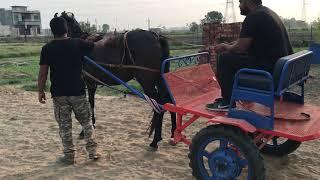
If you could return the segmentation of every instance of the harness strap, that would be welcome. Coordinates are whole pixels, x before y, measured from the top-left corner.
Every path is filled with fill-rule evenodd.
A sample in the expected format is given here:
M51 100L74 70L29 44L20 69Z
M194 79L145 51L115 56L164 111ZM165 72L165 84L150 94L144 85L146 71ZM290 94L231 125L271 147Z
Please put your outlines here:
M149 71L153 72L160 73L160 70L149 68L140 66L132 65L115 64L108 64L100 62L97 61L98 64L111 68L124 68L133 69L137 69Z
M102 85L107 87L111 89L122 93L126 95L128 94L132 95L136 95L130 92L127 92L114 88L107 84L101 81L86 71L82 70L83 75L84 74L93 80L101 84Z
M143 95L144 97L147 102L155 112L159 113L164 112L163 108L153 99L144 94ZM105 86L110 87L110 86L96 78L92 75L89 73L85 71L82 71L84 74L97 82ZM118 90L119 91L123 93L125 92ZM116 90L115 88L114 90Z
M124 64L125 57L126 53L127 50L128 52L129 58L134 66L135 64L135 62L130 50L128 43L127 38L129 32L125 32L123 40L124 50L123 56L122 57L121 64Z
M148 97L147 95L143 94L145 99L147 102L152 108L155 112L160 113L165 111L154 99Z

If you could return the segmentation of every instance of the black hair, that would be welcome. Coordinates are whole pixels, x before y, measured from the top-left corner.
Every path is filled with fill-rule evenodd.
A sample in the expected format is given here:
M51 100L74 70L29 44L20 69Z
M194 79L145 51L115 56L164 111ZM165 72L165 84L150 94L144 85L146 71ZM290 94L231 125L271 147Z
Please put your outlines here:
M250 0L257 5L262 5L262 0Z
M60 36L66 33L67 33L68 29L67 27L67 23L65 19L61 17L53 17L55 18L51 19L50 23L50 27L52 32L54 36Z

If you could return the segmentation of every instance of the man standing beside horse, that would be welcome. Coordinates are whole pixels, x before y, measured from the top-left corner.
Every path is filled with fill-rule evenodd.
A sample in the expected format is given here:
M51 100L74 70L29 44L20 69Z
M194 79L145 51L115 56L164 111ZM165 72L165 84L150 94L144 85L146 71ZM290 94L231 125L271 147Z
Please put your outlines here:
M59 126L59 132L63 146L64 157L60 158L59 162L67 165L71 165L75 163L75 151L72 136L72 120L71 116L72 110L84 131L84 135L86 142L86 149L89 154L89 159L97 160L99 156L96 151L97 144L93 139L93 127L91 122L89 105L85 93L85 85L82 76L82 62L83 56L88 55L94 47L94 43L89 43L79 39L68 38L67 35L68 28L65 19L59 17L55 17L50 21L50 25L52 32L54 35L54 40L42 47L40 62L40 67L38 80L39 102L44 104L46 99L44 89L46 82L49 69L50 69L50 75L51 85L50 90L53 100L55 118Z

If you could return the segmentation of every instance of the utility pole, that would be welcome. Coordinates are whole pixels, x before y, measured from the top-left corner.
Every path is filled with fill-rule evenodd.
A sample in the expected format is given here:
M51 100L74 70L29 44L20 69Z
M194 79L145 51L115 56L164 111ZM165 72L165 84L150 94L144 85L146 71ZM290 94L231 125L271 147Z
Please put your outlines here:
M98 32L98 26L97 19L95 17L95 23L96 29Z
M24 24L24 36L25 40L24 38L26 44L27 40L27 26L25 20L23 20Z
M115 29L118 29L118 21L116 16L115 21Z
M148 28L149 31L150 29L150 27L151 21L149 17L147 20Z
M236 17L235 12L234 1L232 0L226 0L226 7L224 17L224 21L225 23L229 23L236 22ZM229 13L229 8L231 11L231 13ZM232 14L232 16L229 15ZM230 20L231 18L231 22Z
M303 5L302 6L302 14L301 19L302 21L306 22L307 19L306 14L306 0L302 0Z

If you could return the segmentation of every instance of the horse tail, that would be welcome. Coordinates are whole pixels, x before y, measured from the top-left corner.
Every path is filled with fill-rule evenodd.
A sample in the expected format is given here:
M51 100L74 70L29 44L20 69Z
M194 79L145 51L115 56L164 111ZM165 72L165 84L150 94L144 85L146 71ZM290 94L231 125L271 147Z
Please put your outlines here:
M159 35L159 42L161 46L162 50L162 60L163 60L167 59L170 55L169 44L167 38L165 36Z
M170 55L169 44L167 38L165 36L159 35L159 42L161 46L162 50L162 54L161 65L162 63L165 59L168 59ZM165 68L165 72L168 72L169 70L169 62Z

